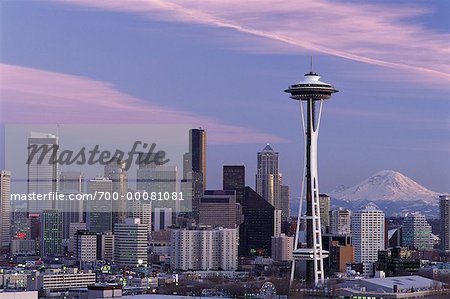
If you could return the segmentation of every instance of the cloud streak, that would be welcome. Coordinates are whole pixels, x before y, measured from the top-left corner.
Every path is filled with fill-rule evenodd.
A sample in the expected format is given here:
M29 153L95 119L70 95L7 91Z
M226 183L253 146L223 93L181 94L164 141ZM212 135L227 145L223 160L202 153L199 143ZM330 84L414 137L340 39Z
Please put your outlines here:
M53 0L55 1L102 9L140 14L155 19L199 24L230 29L276 43L267 47L274 52L280 52L304 50L328 54L368 64L401 70L410 75L412 80L439 85L445 85L449 83L450 48L448 44L449 34L434 32L412 22L412 18L431 13L427 8L419 7L397 6L393 5L357 4L334 2L327 0L308 1L278 0L268 2L257 0L242 1L238 0L214 1L174 0L170 1L150 0L99 0L95 1L85 0ZM292 50L286 49L285 45L290 45ZM255 48L262 45L268 45L260 42Z
M260 132L254 129L225 124L215 119L192 114L150 103L141 99L130 96L116 89L112 84L83 77L6 64L0 64L0 75L1 119L2 123L16 123L49 124L53 123L66 124L116 124L120 123L137 124L184 124L196 127L204 127L208 132L208 142L215 144L253 144L271 142L287 142L283 138Z

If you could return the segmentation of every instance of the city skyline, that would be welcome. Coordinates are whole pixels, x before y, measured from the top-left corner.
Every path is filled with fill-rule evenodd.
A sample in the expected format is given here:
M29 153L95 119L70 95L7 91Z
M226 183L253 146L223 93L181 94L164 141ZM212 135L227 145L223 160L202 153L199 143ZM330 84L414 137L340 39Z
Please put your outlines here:
M309 55L315 56L314 69L343 92L323 110L327 115L322 127L319 167L322 191L327 192L339 185L351 186L381 169L394 169L406 174L432 190L443 193L449 191L448 146L448 49L445 45L448 38L448 3L441 2L426 5L418 1L391 4L378 0L367 4L321 1L315 4L278 2L277 15L264 21L270 7L237 3L235 8L253 16L252 20L245 20L236 15L220 12L221 3L197 4L190 1L162 7L151 1L135 10L130 9L136 2L130 1L115 6L109 1L96 2L74 1L17 2L7 1L1 3L3 13L1 66L2 124L26 122L31 123L147 123L149 113L153 114L152 123L182 123L204 128L208 133L208 189L220 188L222 165L244 163L247 167L248 182L255 171L254 152L269 142L280 154L280 168L285 184L290 185L293 198L299 193L298 180L302 163L302 143L298 138L301 130L297 115L280 90L287 87L285 83L300 80L308 65ZM319 5L330 5L326 17L337 19L334 28L322 22L312 30L293 30L321 20L313 11ZM290 11L305 15L305 19L293 17ZM392 39L382 41L383 33L391 33ZM332 41L329 49L323 46L327 39ZM282 27L273 26L280 20L285 21ZM358 140L357 144L350 146L350 140ZM204 16L199 22L192 16ZM337 42L334 36L345 36ZM336 160L336 153L343 157Z

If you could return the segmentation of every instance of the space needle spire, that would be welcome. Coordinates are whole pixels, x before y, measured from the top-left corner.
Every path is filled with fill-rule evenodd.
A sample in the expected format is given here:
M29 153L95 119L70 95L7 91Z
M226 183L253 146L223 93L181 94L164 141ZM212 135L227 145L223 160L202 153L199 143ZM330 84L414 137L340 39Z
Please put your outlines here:
M311 56L310 67L310 72L305 75L303 80L298 83L292 85L284 91L290 94L291 98L299 101L305 144L305 160L304 173L302 181L299 210L293 255L294 259L292 265L290 283L292 283L294 277L296 260L306 261L307 275L307 281L314 284L315 287L324 287L324 274L323 259L328 256L328 252L322 249L322 237L320 216L318 174L317 156L318 136L322 111L324 100L330 99L332 94L339 91L330 84L320 81L320 77L317 73L313 72L312 65L312 58ZM299 248L299 237L300 223L302 219L306 221L306 247ZM306 188L306 213L302 214L303 193Z

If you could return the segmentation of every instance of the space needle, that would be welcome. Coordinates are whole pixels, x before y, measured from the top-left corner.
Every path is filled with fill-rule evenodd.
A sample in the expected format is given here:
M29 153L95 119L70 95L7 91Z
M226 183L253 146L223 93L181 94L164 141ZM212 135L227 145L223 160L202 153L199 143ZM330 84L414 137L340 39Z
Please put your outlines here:
M305 161L303 178L301 188L300 202L293 255L294 259L292 263L290 282L292 286L295 270L295 261L306 261L307 281L311 283L314 282L315 287L324 287L324 274L323 259L328 257L328 252L322 249L322 240L319 199L317 154L318 136L324 100L330 99L332 94L339 91L330 84L320 81L320 76L316 73L312 71L312 58L310 72L304 75L304 79L298 83L292 85L284 91L290 94L291 98L299 101L304 138L306 150L304 162ZM306 220L306 247L299 248L299 235L301 218ZM306 214L302 215L303 194L306 186Z

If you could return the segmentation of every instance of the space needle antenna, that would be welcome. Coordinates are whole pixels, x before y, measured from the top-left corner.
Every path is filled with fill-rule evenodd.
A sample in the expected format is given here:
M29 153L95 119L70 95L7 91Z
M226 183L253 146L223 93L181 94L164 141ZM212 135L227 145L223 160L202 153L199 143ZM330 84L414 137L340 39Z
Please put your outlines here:
M302 179L301 186L301 191L305 185L306 193L306 215L303 216L300 210L297 221L297 225L304 219L306 223L306 243L299 247L298 238L300 231L300 224L296 229L296 241L294 245L290 282L290 286L292 286L295 274L295 260L306 262L306 281L312 284L317 288L323 288L325 280L325 272L323 260L328 257L329 252L323 249L322 242L322 231L319 199L318 172L318 137L323 103L331 98L334 93L339 91L330 84L320 81L320 76L313 72L313 58L311 55L310 60L310 73L304 75L304 79L299 82L289 86L285 92L290 94L291 98L300 102L302 118L307 122L302 122L305 141L305 175ZM303 195L301 195L299 206L302 207Z

